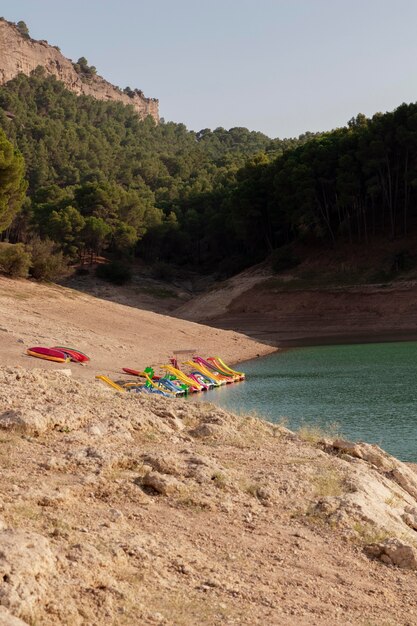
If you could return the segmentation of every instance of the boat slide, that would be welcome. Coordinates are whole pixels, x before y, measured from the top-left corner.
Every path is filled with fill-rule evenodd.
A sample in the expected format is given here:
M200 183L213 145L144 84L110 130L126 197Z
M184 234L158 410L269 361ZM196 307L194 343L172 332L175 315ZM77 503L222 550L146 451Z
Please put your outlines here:
M127 390L106 376L102 375L96 375L96 379L98 379L102 381L111 387L120 392L124 392Z
M227 366L221 358L217 356L218 357L208 357L207 361L211 363L218 369L226 373L226 375L229 374L236 376L241 380L245 379L245 375L243 372L239 372L234 370Z
M191 369L186 373L180 369L176 357L171 358L171 365L162 365L161 368L166 371L164 375L156 375L152 367L147 367L143 371L126 368L122 368L125 373L144 378L145 382L137 384L132 382L123 383L113 381L105 376L96 376L101 380L118 391L143 391L149 393L155 393L169 397L175 397L185 395L189 392L203 391L241 380L245 379L245 374L234 370L226 365L220 357L210 357L206 360L198 356L194 356L192 360L183 363Z
M191 377L204 387L204 389L208 390L219 385L218 384L213 378L210 378L201 373L196 370L194 370L190 373L190 377Z
M185 374L180 370L170 365L163 365L161 368L177 377L176 378L190 387L190 391L203 391L203 386L195 380Z
M226 382L230 383L239 380L239 377L223 371L220 367L215 367L213 363L209 362L202 358L197 356L193 356L193 361L202 367L206 369L206 370L215 374L219 377L226 379Z
M232 378L221 375L213 370L211 371L204 366L198 363L192 361L188 361L184 363L194 368L199 372L200 372L204 375L209 377L216 381L220 385L222 385L233 382Z

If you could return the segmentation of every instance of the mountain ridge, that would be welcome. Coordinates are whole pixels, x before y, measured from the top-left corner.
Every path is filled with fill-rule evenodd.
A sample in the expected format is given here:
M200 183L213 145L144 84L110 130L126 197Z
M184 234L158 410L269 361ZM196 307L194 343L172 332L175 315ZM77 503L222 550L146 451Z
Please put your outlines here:
M112 101L119 101L126 105L131 105L142 119L150 115L155 121L159 123L159 102L157 98L146 98L140 90L130 91L128 95L100 76L93 73L86 75L78 71L71 60L65 57L58 48L43 40L35 40L21 33L16 25L0 17L0 85L4 85L21 73L28 75L38 67L43 67L46 73L54 76L63 83L71 91L79 95L91 96L97 100Z

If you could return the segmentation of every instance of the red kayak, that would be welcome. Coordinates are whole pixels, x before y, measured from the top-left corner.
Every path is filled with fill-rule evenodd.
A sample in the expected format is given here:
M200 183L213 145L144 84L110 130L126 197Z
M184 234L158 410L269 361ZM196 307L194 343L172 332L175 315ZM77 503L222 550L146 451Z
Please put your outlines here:
M58 362L67 362L69 359L66 354L62 351L57 349L44 347L40 346L35 346L37 347L32 347L27 350L28 355L47 360Z
M90 358L86 355L78 350L61 346L54 346L53 349L62 351L63 352L68 355L68 356L71 360L71 361L84 363L90 361Z

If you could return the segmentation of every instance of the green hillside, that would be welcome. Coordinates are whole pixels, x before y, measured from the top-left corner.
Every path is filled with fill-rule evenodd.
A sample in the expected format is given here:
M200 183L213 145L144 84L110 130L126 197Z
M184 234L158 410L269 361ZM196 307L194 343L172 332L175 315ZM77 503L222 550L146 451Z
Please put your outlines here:
M244 163L247 156L260 150L281 151L285 142L273 142L263 134L242 129L189 132L183 124L167 123L156 125L151 118L140 121L133 109L117 103L104 103L88 97L78 97L66 90L62 84L39 69L30 78L21 75L0 89L0 123L9 138L25 157L29 198L22 212L5 235L13 241L27 241L34 234L52 239L61 245L65 253L73 256L86 247L97 251L107 248L114 252L126 253L136 245L136 251L149 257L172 256L170 251L174 249L178 262L192 261L198 244L196 238L208 216L204 214L204 197L214 193L221 197L228 186L235 181L236 172ZM152 234L145 243L137 244L151 230Z
M278 268L294 261L287 245L302 242L331 248L340 242L368 244L375 237L391 239L407 237L415 231L417 172L417 104L402 105L392 113L374 115L370 120L359 114L346 127L316 135L308 133L294 140L272 140L261 133L242 128L190 131L182 124L161 122L158 126L151 118L141 121L131 107L74 95L40 68L29 77L22 75L0 88L0 126L25 159L28 196L21 211L3 233L3 240L27 243L36 238L53 240L69 259L107 250L110 255L143 257L146 261L164 261L225 275L266 258L273 252Z

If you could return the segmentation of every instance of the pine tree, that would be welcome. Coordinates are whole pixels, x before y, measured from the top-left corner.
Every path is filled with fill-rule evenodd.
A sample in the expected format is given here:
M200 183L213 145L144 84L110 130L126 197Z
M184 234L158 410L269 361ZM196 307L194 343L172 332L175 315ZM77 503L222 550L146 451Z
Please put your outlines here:
M13 219L20 209L24 201L27 184L24 178L24 161L22 156L7 139L5 134L0 128L0 233L4 231L11 223Z

